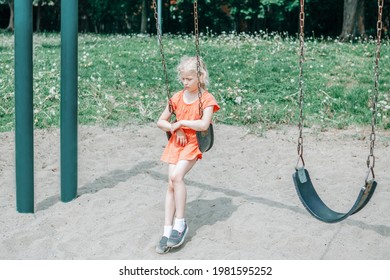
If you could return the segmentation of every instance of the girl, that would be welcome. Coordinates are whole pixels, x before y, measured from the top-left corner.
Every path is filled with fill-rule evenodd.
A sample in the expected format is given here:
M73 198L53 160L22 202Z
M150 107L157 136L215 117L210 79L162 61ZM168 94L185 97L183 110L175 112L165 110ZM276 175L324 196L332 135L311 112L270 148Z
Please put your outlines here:
M172 109L176 116L177 121L173 123L169 122L171 115L168 104L158 120L157 125L162 130L172 134L160 160L168 163L169 167L169 183L165 200L165 221L163 235L156 248L156 253L167 253L173 247L177 247L183 244L185 237L188 232L188 226L185 219L186 193L186 188L184 180L184 176L188 173L198 160L202 158L202 153L199 149L196 135L196 131L203 131L207 130L212 120L212 114L220 109L214 97L207 91L206 87L208 84L208 72L204 63L200 57L199 82L198 80L197 57L188 57L184 56L177 68L178 76L184 88L173 96L171 100ZM198 87L200 81L201 97L203 108L203 116L200 118L199 106Z

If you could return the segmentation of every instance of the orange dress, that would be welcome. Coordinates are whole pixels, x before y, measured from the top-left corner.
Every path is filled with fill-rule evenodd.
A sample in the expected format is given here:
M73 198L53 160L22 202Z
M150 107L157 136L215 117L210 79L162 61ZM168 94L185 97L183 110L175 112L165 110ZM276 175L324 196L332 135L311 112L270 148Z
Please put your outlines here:
M176 164L180 160L192 160L196 158L201 159L202 157L202 153L199 148L195 130L183 126L182 128L186 135L187 139L187 144L183 146L176 142L176 133L173 134L163 152L161 160L170 164ZM184 90L183 90L172 96L171 100L173 105L173 109L176 115L177 120L200 120L199 107L199 99L190 104L184 103ZM203 91L202 96L203 109L213 105L213 112L217 112L220 108L212 94L207 91Z

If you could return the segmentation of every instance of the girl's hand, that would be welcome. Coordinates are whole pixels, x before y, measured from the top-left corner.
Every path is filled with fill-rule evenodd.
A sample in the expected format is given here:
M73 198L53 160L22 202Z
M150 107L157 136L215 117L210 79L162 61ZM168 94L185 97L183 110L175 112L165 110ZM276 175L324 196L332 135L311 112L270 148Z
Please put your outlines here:
M177 130L181 128L181 126L182 126L180 121L178 121L171 124L171 132L172 134Z
M183 146L185 146L187 143L187 138L183 130L182 129L178 129L177 131L176 129L176 139L177 143Z

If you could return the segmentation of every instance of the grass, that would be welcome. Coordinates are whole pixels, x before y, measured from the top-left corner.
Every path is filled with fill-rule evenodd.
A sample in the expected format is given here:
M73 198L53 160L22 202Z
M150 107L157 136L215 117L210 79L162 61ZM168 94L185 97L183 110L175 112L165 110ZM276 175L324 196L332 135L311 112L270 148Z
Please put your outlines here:
M294 38L272 34L261 33L253 36L227 34L216 36L202 37L200 42L202 55L207 63L211 79L209 90L216 98L223 109L215 115L215 122L238 125L247 125L257 129L263 129L284 124L296 125L298 114L298 41ZM79 39L79 123L84 124L116 125L128 122L155 122L166 103L166 96L161 61L156 37L144 36L116 36L80 34ZM373 40L342 43L334 39L307 39L304 70L305 105L304 109L305 125L343 128L349 126L369 125L371 121L370 100L373 90L373 68L375 45ZM34 120L36 128L59 127L60 107L60 36L56 34L35 34L34 39ZM14 84L13 35L0 34L0 131L10 131L14 129ZM382 44L380 67L380 92L378 106L378 126L390 130L390 40L384 40ZM179 91L181 87L176 78L175 68L181 56L196 53L192 36L164 36L163 40L169 72L171 92Z

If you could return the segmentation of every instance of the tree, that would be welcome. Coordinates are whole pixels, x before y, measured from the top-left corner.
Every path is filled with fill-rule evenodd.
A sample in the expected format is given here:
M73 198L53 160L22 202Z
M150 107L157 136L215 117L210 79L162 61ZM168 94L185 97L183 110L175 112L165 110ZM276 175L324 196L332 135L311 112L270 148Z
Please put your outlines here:
M36 10L36 31L39 32L41 31L42 7L44 5L54 5L54 3L53 1L43 0L33 0L33 5L37 7Z
M54 5L54 3L53 1L43 0L33 0L33 5L37 7L36 10L36 31L39 32L41 31L42 7L44 5Z
M38 0L37 3L37 12L36 27L36 31L39 32L40 32L41 26L41 14L42 0Z
M342 31L340 36L340 40L344 41L353 38L358 34L365 37L365 27L364 23L365 19L364 13L365 9L365 5L364 0L344 0L344 9L343 20Z
M6 31L14 32L14 0L2 0L4 1L0 1L0 3L7 3L10 9L10 14L8 28L7 26Z
M148 0L142 0L142 9L141 26L140 33L146 33L147 31L147 16L148 4Z

